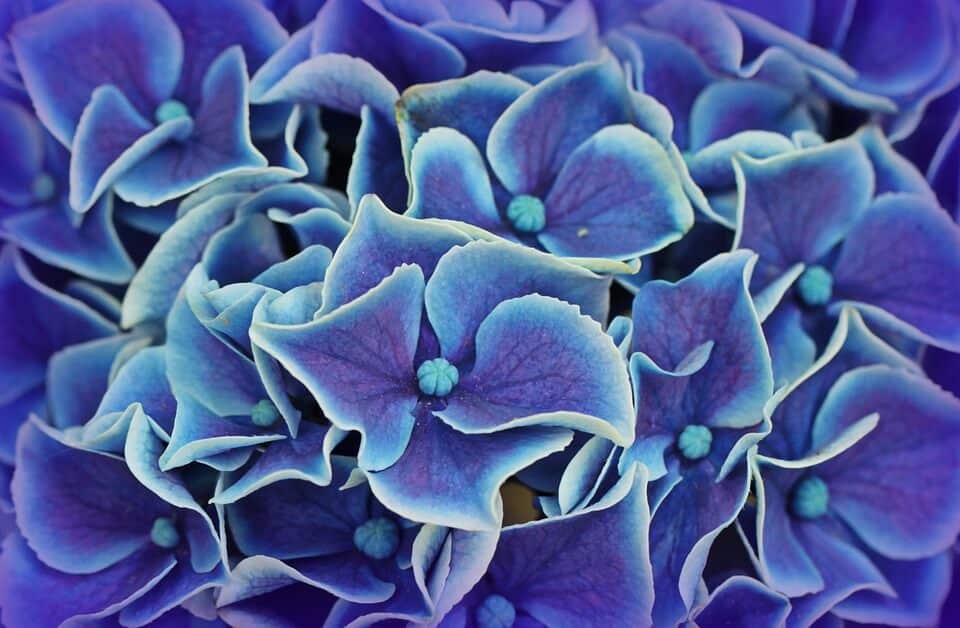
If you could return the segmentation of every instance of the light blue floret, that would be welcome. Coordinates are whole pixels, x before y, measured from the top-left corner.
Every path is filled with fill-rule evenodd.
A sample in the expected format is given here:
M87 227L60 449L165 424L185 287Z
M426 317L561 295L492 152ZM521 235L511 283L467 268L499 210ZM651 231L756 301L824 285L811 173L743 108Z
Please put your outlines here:
M829 504L829 489L827 485L820 477L812 475L804 478L796 485L793 491L790 504L792 513L796 516L805 519L815 519L825 514Z
M491 594L485 598L481 604L475 610L475 618L478 628L510 628L514 623L516 616L516 612L512 603L501 595L495 594Z
M708 427L701 425L687 425L677 439L677 445L684 457L690 460L698 460L707 456L710 452L712 444L712 433Z
M379 517L370 519L355 529L353 539L355 546L368 557L378 560L390 557L395 554L399 546L400 538L400 530L396 523L389 518Z
M797 281L797 290L801 300L806 304L813 307L825 305L832 298L833 279L831 273L822 266L816 265L807 268Z
M180 536L172 519L165 517L159 517L153 522L150 534L151 541L156 545L162 548L168 549L172 549L179 545L180 541Z
M156 108L154 116L157 123L160 124L179 118L189 116L189 111L185 104L176 99L170 99L162 103Z
M417 377L420 390L423 394L441 397L448 395L459 382L459 373L456 367L443 358L435 358L422 363L417 371Z
M507 216L515 229L524 233L539 233L545 226L546 221L544 204L539 198L528 195L518 195L511 200L507 208Z
M280 417L280 413L274 404L269 399L262 399L252 407L250 414L252 422L256 425L264 428L272 426Z

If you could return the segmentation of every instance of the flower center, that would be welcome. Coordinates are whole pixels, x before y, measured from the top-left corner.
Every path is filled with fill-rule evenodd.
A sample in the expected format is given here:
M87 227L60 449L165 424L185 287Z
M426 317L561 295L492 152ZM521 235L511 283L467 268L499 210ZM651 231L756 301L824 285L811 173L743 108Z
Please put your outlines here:
M43 202L48 201L53 198L56 192L56 183L52 176L46 172L42 172L35 177L32 183L32 194L34 199L39 202Z
M175 548L180 542L180 536L172 519L165 517L159 517L153 522L150 534L151 541L156 545L162 548L169 549Z
M702 459L710 453L712 442L712 433L708 427L701 425L687 425L680 434L677 440L677 445L684 457L692 461Z
M512 199L508 205L506 213L508 218L516 230L525 233L539 233L545 226L545 208L543 203L539 198L528 195L518 195Z
M423 394L432 396L443 397L449 394L459 381L459 373L456 367L443 358L435 358L422 363L417 370L417 377L420 390Z
M390 519L383 517L371 518L354 530L353 540L355 545L362 553L371 558L378 560L390 557L397 551L400 540L400 532L396 523Z
M251 419L254 424L260 427L265 428L269 427L275 423L280 417L280 413L274 404L269 399L263 399L254 405L250 412Z
M813 307L825 305L832 297L833 279L831 274L824 266L815 265L806 269L799 278L796 285L800 299L807 305Z
M829 490L827 484L818 476L812 475L804 478L796 484L792 492L790 507L793 514L799 518L808 519L815 519L826 514L829 502Z
M495 594L491 594L485 598L481 604L475 610L475 620L478 628L510 628L514 623L516 616L516 612L512 603L501 595Z
M154 115L156 122L160 124L179 118L189 116L189 111L185 104L176 99L172 99L162 102L156 109Z

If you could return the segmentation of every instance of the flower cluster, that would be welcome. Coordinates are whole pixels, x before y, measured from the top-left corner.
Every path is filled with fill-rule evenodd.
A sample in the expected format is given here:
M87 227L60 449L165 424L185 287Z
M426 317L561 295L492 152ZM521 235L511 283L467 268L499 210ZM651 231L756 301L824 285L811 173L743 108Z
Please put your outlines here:
M6 628L76 626L439 626L451 628L930 626L960 613L960 593L951 593L960 519L960 6L951 0L750 1L746 0L15 0L0 5L0 618Z

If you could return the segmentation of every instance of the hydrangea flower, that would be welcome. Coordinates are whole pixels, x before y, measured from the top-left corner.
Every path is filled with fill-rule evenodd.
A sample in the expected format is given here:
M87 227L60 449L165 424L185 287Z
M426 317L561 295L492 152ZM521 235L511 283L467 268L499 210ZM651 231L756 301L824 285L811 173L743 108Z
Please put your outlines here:
M119 237L113 221L115 200L111 194L104 194L86 214L78 214L71 209L68 198L70 188L68 171L70 156L46 131L27 108L11 100L0 100L0 140L4 166L0 175L0 229L4 238L50 264L68 269L82 276L112 283L123 283L130 280L135 268Z
M755 308L747 289L756 257L742 252L715 257L676 285L658 281L645 284L634 299L630 367L637 407L637 441L622 454L620 468L629 461L640 461L651 470L651 548L656 593L653 618L655 625L673 625L687 617L711 542L735 518L747 498L748 474L743 454L770 430L762 410L772 393L773 379L770 359Z
M960 510L954 498L959 480L955 443L960 437L960 402L926 380L915 365L871 333L854 310L845 309L826 351L796 382L778 394L772 416L773 432L761 442L753 466L757 488L757 546L761 572L771 586L795 599L788 625L808 626L827 611L857 622L887 622L895 618L906 625L923 625L935 621L949 575L949 562L944 553L953 543L960 528Z
M736 158L734 163L740 183L736 246L756 251L760 257L752 288L760 300L764 316L773 309L801 309L811 325L844 303L854 304L867 318L920 340L948 348L958 348L957 330L960 319L960 290L950 278L960 271L960 230L939 207L916 170L902 170L909 164L895 155L888 159L853 138L785 153L768 159ZM786 334L803 334L801 329L793 328Z
M563 256L632 258L654 251L680 238L692 225L693 213L685 192L686 169L671 158L668 121L644 96L634 93L618 64L610 57L602 62L583 64L561 71L533 87L507 75L479 73L463 79L412 88L404 92L398 105L398 116L411 187L410 216L459 220Z
M247 94L247 64L255 69L287 39L274 17L257 2L245 0L217 7L176 0L98 0L94 3L67 2L17 23L11 39L23 80L40 120L57 140L70 149L70 205L78 211L87 211L111 186L124 199L141 205L154 205L189 192L221 175L266 166L266 160L251 143ZM61 82L61 76L70 76L69 89Z
M378 200L369 196L362 204L355 225L333 257L323 288L323 304L314 320L300 325L256 322L249 331L254 342L307 387L335 427L360 432L359 467L367 472L373 494L390 509L410 519L468 529L494 528L500 518L496 491L505 479L535 461L566 446L572 435L569 428L600 434L624 445L634 438L628 378L616 348L594 319L606 318L608 279L544 254L504 242L474 241L456 227L393 216Z
M483 573L497 544L498 532L465 532L411 522L388 510L373 497L365 481L347 482L352 472L357 471L356 460L335 456L328 464L328 483L325 487L295 479L271 483L236 501L219 494L215 500L226 504L226 516L240 552L247 557L235 566L230 585L219 595L218 604L225 608L255 596L262 596L299 582L339 597L331 609L325 625L346 625L352 622L384 621L391 619L424 622L431 619L442 596L462 596Z
M89 620L116 616L121 626L144 626L197 592L225 583L216 529L205 510L199 505L182 478L161 474L152 455L159 453L158 440L146 415L136 407L126 449L126 462L116 456L67 444L56 431L36 421L25 424L18 438L18 465L12 482L19 532L6 537L0 557L0 598L5 622L11 625L56 625L69 620Z

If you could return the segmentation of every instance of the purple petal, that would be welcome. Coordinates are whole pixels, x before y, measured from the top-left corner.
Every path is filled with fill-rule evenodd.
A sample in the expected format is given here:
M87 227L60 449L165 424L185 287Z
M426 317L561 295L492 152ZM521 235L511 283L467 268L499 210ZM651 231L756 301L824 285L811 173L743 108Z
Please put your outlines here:
M659 143L648 135L629 125L618 125L604 128L577 147L565 162L544 201L546 208L546 228L537 236L545 248L558 255L589 257L593 256L625 259L640 256L659 249L678 239L693 225L693 212L667 153Z
M435 413L449 424L462 432L491 432L519 425L556 425L604 435L620 444L632 442L634 424L629 382L624 363L617 348L596 322L582 315L576 306L537 293L501 302L481 324L476 335L477 351L473 368L461 380L448 399L447 407Z
M852 228L837 260L834 273L836 298L864 305L864 315L929 342L960 351L960 286L950 278L960 275L960 228L933 202L915 195L899 194L885 196L877 200Z
M831 440L854 421L873 412L880 412L878 427L844 453L818 466L819 472L830 487L830 505L872 549L892 558L907 560L923 558L948 547L960 531L960 505L952 498L960 489L960 409L960 402L924 379L882 366L856 369L841 377L831 390L816 419L813 432L813 448Z
M93 574L73 575L54 570L40 562L20 535L12 534L5 539L0 557L0 603L2 603L4 623L11 626L57 626L71 618L88 617L92 619L112 615L151 588L176 565L176 560L166 552L148 548L108 568Z
M734 159L742 182L737 246L751 249L759 254L763 266L774 274L784 271L796 262L815 263L844 237L860 213L866 209L873 191L873 174L864 149L855 140L842 140L825 145L762 160L755 160L745 157ZM774 276L757 276L764 285ZM789 190L788 196L784 198L784 190Z
M771 590L756 580L745 576L734 576L725 581L712 592L706 606L695 615L695 623L700 628L720 628L744 624L759 628L776 628L783 625L790 609L790 603L785 597Z
M94 89L102 85L114 85L141 113L150 114L157 105L171 95L179 77L183 55L183 43L176 25L160 5L150 0L97 0L92 4L63 3L19 23L12 34L12 43L20 71L41 121L62 144L69 145L81 115Z
M421 135L413 149L410 168L411 172L412 200L406 214L420 218L440 218L462 221L492 231L504 231L504 225L498 213L483 156L477 148L466 136L451 128L436 127Z
M171 508L137 482L121 459L111 456L67 447L47 434L35 423L30 422L21 429L17 452L17 465L12 484L12 493L20 529L43 562L58 570L76 574L90 574L114 565L150 543L150 529L155 518L169 514Z
M362 199L353 229L334 255L324 283L323 312L329 312L369 291L403 264L415 264L420 267L425 278L429 278L441 257L453 247L467 243L469 239L465 234L447 225L433 224L392 214L376 197L369 196Z
M116 181L116 193L129 202L140 205L156 205L187 193L221 176L245 172L268 165L267 161L252 144L248 121L247 76L243 52L238 46L223 52L211 65L203 80L202 100L193 114L194 128L187 141L169 143L143 160Z
M178 563L160 582L128 605L120 612L119 620L123 625L140 626L149 624L168 611L176 607L197 593L217 587L225 583L227 579L226 569L221 568L208 573L197 573L182 563Z
M608 292L611 279L593 273L580 266L564 262L550 255L510 243L477 241L450 250L437 264L426 290L426 308L431 325L436 332L444 356L455 364L473 357L477 332L484 319L503 301L533 293L556 298L578 306L584 314L601 323L606 321L609 308ZM471 294L470 299L463 299L463 294Z
M196 106L207 71L223 51L235 45L242 47L248 65L254 72L279 48L288 40L287 34L274 17L261 3L254 0L236 0L225 4L199 3L188 0L159 0L173 18L183 37L183 67L177 89L177 93L184 96L187 106Z
M597 131L607 126L630 122L633 114L627 83L617 63L610 57L598 62L583 64L558 72L521 96L509 106L491 130L487 148L488 160L499 179L511 193L542 196L573 150Z
M650 626L653 587L647 531L651 522L646 499L646 476L642 469L628 473L600 503L586 510L561 517L504 528L487 575L492 590L544 625L555 626L594 625Z
M694 350L708 342L714 342L709 358L693 379L698 421L717 427L745 427L759 422L762 408L771 395L773 382L770 359L756 312L747 289L755 258L751 253L741 251L717 256L699 267L693 274L675 284L659 281L647 283L636 296L633 306L633 351L643 353L662 369L675 371Z
M507 107L529 88L529 84L511 75L481 71L462 78L431 84L415 85L404 91L396 105L396 113L405 159L409 162L412 150L422 134L435 127L447 127L457 130L468 138L474 146L482 150L486 147L489 133L494 124Z
M0 148L5 156L3 170L0 174L0 198L4 203L19 207L26 206L33 201L32 185L36 176L41 173L44 165L44 132L36 118L25 108L10 100L0 99Z
M397 461L403 452L414 422L413 412L418 398L414 375L416 366L413 362L418 339L423 301L423 273L419 267L404 265L363 296L309 323L295 326L286 326L258 323L251 328L251 337L256 344L280 362L289 372L309 389L331 421L343 429L360 431L363 437L359 458L363 469L383 469Z
M538 427L524 428L493 434L467 435L453 429L424 410L415 425L405 452L396 463L382 471L368 474L368 481L375 496L391 510L409 519L469 530L493 530L500 525L503 508L497 491L506 479L535 461L564 448L572 438L571 432L563 429Z
M402 208L406 206L409 191L405 174L400 141L393 117L386 118L381 114L365 105L360 112L361 127L356 139L356 146L348 175L347 192L353 206L358 206L363 196L367 194L376 194L390 207Z

